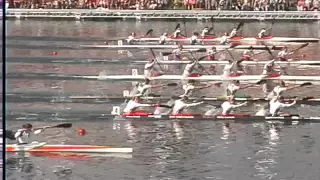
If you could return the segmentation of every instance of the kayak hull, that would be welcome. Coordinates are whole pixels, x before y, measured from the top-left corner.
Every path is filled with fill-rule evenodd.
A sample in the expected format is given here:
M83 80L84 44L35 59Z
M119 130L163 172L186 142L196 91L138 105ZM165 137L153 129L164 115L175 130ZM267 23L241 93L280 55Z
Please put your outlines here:
M101 146L81 145L47 145L47 144L37 147L33 148L29 148L29 145L19 145L15 144L13 145L6 145L6 151L9 152L68 152L87 153L132 153L132 148L119 148L108 146Z

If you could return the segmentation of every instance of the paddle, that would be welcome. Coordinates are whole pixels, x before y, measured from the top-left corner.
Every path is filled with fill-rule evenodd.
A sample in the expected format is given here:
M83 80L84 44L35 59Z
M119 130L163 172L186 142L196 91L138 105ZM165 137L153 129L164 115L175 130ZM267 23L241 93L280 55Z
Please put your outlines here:
M238 45L235 43L231 43L229 47L223 50L216 52L211 55L214 55L220 53L229 49L232 49ZM208 55L201 57L197 60L200 61L208 57Z
M59 124L54 126L46 126L38 128L34 128L35 130L34 129L34 134L38 134L42 132L44 130L50 128L70 128L72 127L72 123L61 123L63 124Z
M153 31L153 29L149 29L151 30L148 30L146 34L143 36L146 36L152 33Z
M176 31L179 27L180 29L180 23L178 23L175 28Z
M152 54L154 59L155 59L156 62L162 72L164 72L156 57L154 52L152 48L150 48Z
M211 75L211 74L207 72L205 68L200 64L199 63L197 60L194 56L192 52L190 50L189 53L190 53L192 57L203 70L209 75Z
M243 27L244 23L244 21L241 21L238 25L236 29L237 31L241 28Z
M186 21L185 16L183 16L183 20L184 26L185 36L188 37L187 32Z
M306 44L303 44L298 48L290 52L292 52L292 54L293 54L297 52L299 50L309 45L309 43L304 43Z
M15 133L13 131L9 130L5 130L5 138L7 138L11 140L16 140L15 135Z

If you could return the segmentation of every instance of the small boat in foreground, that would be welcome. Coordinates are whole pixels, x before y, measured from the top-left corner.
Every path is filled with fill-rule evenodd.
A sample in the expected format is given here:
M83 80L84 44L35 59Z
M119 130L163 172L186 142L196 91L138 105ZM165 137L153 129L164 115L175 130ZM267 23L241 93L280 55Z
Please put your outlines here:
M6 145L6 152L63 152L84 153L132 153L132 148L121 148L109 146L103 146L83 145L49 145L44 142L31 142L33 143L25 144L12 144Z

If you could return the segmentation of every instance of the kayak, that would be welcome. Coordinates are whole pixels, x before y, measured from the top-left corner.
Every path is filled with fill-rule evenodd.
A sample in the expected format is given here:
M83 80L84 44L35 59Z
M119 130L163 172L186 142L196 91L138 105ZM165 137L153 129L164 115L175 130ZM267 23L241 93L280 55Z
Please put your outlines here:
M132 148L121 148L109 146L104 146L84 145L51 145L47 144L44 142L31 142L33 143L25 144L12 144L6 145L6 152L67 152L88 153L132 153Z

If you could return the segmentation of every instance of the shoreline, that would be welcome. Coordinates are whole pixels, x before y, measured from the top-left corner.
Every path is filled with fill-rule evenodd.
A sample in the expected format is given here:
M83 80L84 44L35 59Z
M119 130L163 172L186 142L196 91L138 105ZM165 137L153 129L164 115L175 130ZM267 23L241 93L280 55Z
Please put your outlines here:
M237 20L256 21L266 21L270 20L277 21L320 21L320 11L222 11L190 10L119 10L97 9L6 9L6 20L37 19L66 20L78 21L83 20L93 21L108 20L134 20L138 21L143 20L186 20L209 21L212 17L216 20L239 21Z

